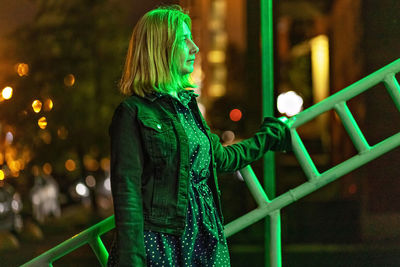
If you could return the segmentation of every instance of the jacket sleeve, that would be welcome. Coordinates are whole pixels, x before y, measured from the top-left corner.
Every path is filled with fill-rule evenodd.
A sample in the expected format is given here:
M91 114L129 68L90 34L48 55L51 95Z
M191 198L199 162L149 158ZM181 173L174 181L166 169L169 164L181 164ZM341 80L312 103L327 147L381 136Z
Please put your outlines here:
M143 156L138 125L136 119L136 113L127 105L123 103L116 109L110 128L111 148L111 182L114 207L116 230L117 251L119 266L145 266L145 253L143 231L143 213L141 189L141 179L143 167Z
M217 135L213 134L210 135L214 152L214 155L217 171L221 173L226 172L232 172L236 171L261 158L268 150L277 151L291 151L291 138L290 131L286 124L275 118L270 117L266 117L263 122L258 132L253 136L238 143L228 146L222 146Z

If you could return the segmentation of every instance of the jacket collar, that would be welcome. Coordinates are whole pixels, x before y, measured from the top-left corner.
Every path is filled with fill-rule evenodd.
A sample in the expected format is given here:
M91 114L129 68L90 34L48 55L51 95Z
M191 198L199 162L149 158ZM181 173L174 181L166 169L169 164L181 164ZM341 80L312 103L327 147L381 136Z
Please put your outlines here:
M189 90L184 89L186 90L183 90L178 93L178 97L181 99L187 99L188 103L193 97L197 97L200 96L191 89ZM170 94L161 92L152 92L146 95L143 97L153 102L157 99L164 97L172 97Z

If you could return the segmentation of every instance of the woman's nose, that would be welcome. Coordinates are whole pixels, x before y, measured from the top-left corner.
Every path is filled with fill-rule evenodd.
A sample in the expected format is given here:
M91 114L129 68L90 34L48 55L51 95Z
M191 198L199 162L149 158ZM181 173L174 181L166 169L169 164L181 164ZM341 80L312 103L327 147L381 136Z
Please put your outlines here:
M190 50L191 54L197 54L199 52L199 48L198 47L194 42L195 41L191 40L191 48Z

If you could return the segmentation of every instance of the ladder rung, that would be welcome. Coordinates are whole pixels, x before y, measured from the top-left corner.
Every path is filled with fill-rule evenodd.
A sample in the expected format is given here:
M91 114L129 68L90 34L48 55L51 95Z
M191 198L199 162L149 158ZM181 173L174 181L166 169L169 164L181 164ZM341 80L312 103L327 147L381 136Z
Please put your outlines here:
M302 168L306 175L309 180L313 180L319 176L319 173L313 162L302 141L299 135L295 129L291 129L292 142L293 150Z
M400 86L394 74L389 74L384 80L384 84L385 84L387 89L388 89L390 95L398 110L399 112L400 110Z
M359 127L353 116L346 103L347 102L341 101L343 102L340 102L335 105L335 109L337 112L344 126L355 146L359 153L362 153L369 150L371 148L370 147Z

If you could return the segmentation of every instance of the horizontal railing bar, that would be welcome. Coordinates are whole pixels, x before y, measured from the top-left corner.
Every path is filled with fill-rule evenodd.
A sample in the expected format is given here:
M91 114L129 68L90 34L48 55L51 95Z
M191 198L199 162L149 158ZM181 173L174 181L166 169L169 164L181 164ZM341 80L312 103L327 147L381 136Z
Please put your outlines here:
M106 219L98 223L65 241L28 262L21 266L23 267L44 266L48 265L51 266L51 263L85 244L89 243L89 241L109 231L115 227L114 214Z
M305 123L311 120L321 114L332 109L336 103L348 100L358 95L381 82L383 82L387 75L390 74L396 73L400 71L400 58L384 67L371 74L347 87L340 91L317 103L309 108L296 115L293 127L296 128Z
M353 116L346 103L344 102L340 102L335 105L335 109L337 112L344 126L355 146L358 152L362 153L369 150L371 148L370 147L363 134Z

